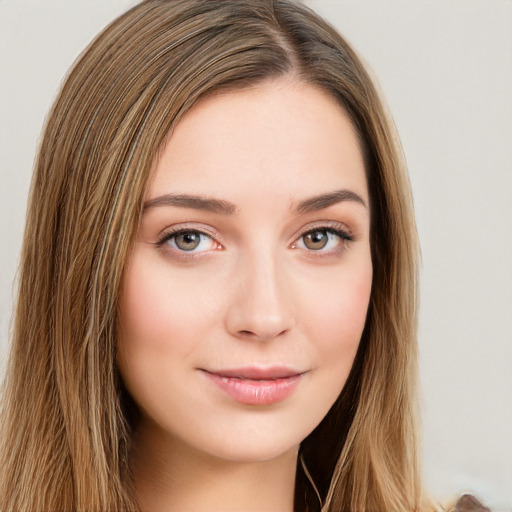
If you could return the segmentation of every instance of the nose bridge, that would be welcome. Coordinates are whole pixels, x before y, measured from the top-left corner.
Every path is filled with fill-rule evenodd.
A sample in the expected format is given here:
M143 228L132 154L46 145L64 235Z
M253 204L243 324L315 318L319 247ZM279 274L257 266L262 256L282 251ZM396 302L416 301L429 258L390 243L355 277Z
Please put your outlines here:
M227 316L228 330L235 336L263 340L272 339L291 329L294 324L294 318L292 305L289 299L289 286L288 277L277 250L259 246L246 251L239 259L236 274L236 289Z

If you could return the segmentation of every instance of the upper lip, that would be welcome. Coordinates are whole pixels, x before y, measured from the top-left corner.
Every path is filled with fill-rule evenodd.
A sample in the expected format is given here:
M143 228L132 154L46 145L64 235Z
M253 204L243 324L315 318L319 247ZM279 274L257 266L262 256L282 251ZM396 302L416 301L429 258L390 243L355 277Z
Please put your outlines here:
M252 380L272 380L295 377L305 372L303 372L289 367L283 366L259 367L253 366L249 366L245 367L214 370L204 370L209 373L228 378L236 378Z

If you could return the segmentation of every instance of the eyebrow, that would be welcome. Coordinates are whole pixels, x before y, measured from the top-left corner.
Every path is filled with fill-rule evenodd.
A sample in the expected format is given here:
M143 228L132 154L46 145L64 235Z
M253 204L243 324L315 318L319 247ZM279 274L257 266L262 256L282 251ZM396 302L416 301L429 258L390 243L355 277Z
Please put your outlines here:
M234 215L239 211L237 206L229 201L207 197L207 196L188 194L166 194L149 200L143 204L143 213L149 209L162 206L173 206L201 210L223 215ZM358 203L367 208L366 203L361 196L354 192L346 189L318 195L301 201L296 206L295 211L300 214L310 213L315 211L324 209L341 202L350 201Z
M367 204L361 196L354 192L346 189L335 191L330 193L322 194L304 200L299 202L296 208L297 213L304 214L324 209L341 202L348 201L356 202L366 208L368 208Z
M160 206L174 206L201 210L224 215L232 215L238 212L238 207L229 201L211 198L199 195L181 194L166 194L150 200L144 203L143 207L143 211Z

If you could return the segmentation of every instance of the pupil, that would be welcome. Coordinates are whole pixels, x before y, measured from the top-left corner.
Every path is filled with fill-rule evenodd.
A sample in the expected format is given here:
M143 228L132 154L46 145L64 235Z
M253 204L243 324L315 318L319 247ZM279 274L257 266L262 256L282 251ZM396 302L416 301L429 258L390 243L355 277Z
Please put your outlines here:
M310 233L305 236L305 242L306 247L310 249L317 250L324 248L328 242L328 238L327 234L325 230L321 230Z
M186 232L178 235L175 240L177 247L181 249L186 251L190 251L194 249L199 245L200 241L200 236L198 233L190 232Z

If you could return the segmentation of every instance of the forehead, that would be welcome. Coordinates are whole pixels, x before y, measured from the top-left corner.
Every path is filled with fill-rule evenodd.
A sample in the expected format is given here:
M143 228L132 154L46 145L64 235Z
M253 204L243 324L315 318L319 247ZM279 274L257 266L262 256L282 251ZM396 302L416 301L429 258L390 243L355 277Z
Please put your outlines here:
M335 98L316 86L285 79L265 82L250 88L225 93L205 99L191 109L169 135L160 155L149 190L149 199L161 193L198 193L222 197L236 202L260 196L264 198L281 196L291 198L325 192L333 188L351 188L367 201L368 197L363 158L358 137L347 113Z

